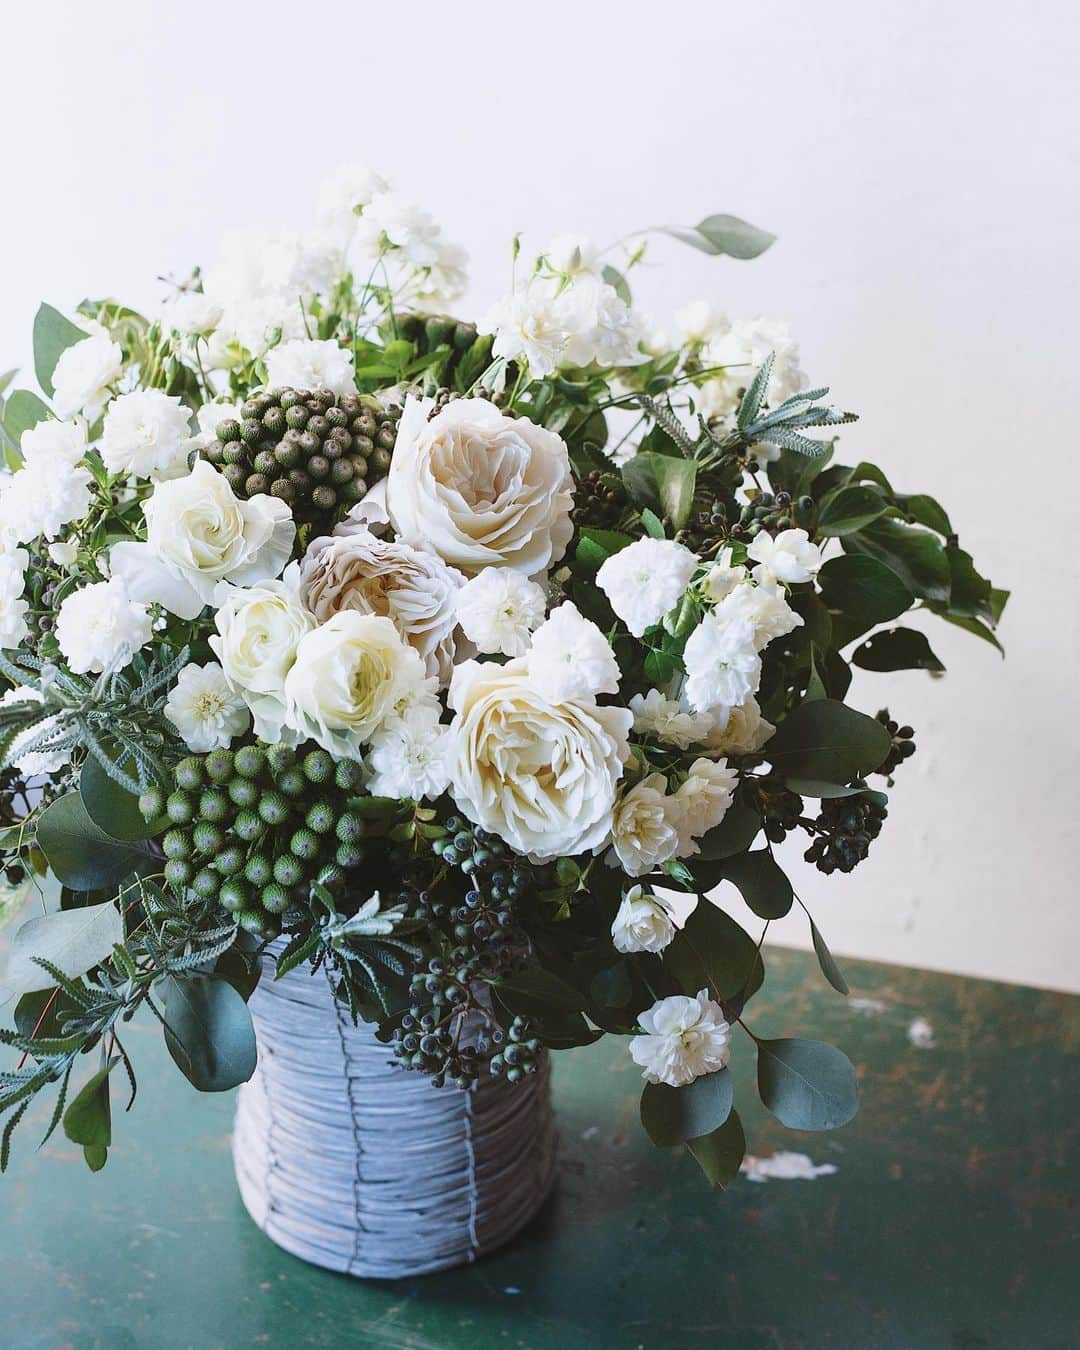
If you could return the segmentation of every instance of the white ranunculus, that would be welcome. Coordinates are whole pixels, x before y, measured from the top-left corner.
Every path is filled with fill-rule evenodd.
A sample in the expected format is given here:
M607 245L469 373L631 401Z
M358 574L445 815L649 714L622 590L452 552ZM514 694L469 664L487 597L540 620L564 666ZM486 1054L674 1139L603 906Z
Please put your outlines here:
M775 726L763 718L756 698L751 694L739 705L726 709L718 709L714 715L714 725L705 742L706 748L715 753L722 752L730 754L753 754L760 750L776 731Z
M286 574L287 580L269 580L244 588L221 582L213 594L217 634L208 641L229 680L243 696L254 717L255 736L267 742L296 738L285 733L285 679L295 660L299 640L316 627L314 618L301 604L290 574L296 572L293 566Z
M90 471L80 465L52 464L46 459L38 457L32 464L20 469L0 486L0 537L8 544L28 543L41 537L51 541L60 533L64 526L85 516L92 500Z
M284 682L288 725L315 740L337 758L359 758L361 747L394 716L400 716L400 703L426 681L421 657L404 642L389 618L348 610L339 612L299 641L295 661Z
M634 636L641 637L647 628L656 624L682 599L699 560L697 555L683 545L672 541L642 538L606 558L597 572L597 583L608 599L614 611Z
M675 799L666 793L667 782L662 773L651 773L621 795L615 807L612 826L613 856L609 855L608 862L619 865L627 875L635 877L646 875L664 862L676 857L680 838L680 813Z
M162 306L161 323L163 328L186 336L207 337L216 329L223 317L223 306L211 297L196 291L179 291Z
M115 577L108 581L86 585L68 595L60 605L56 621L56 639L71 671L77 674L114 672L128 665L137 651L152 639L152 621L147 605L132 600L123 581Z
M371 738L366 764L368 772L367 790L374 795L403 799L408 798L434 800L445 792L449 783L448 751L449 739L447 729L439 724L438 713L433 712L406 719L394 718Z
M288 559L295 536L295 526L286 503L262 493L245 500L238 499L224 476L205 460L196 460L190 475L158 484L144 506L147 529L147 543L120 542L109 552L112 575L124 577L134 598L159 603L182 619L194 619L209 602L218 583L224 579L244 586L277 577Z
M763 531L757 534L747 549L748 557L760 565L753 570L755 579L790 585L810 581L822 565L821 551L809 539L807 532L800 528L782 530L774 537Z
M542 696L529 676L524 659L505 664L468 662L456 668L449 699L456 716L450 730L451 793L460 809L476 823L499 836L516 851L539 861L599 850L609 841L617 785L623 773L631 715L626 709L597 706L594 701L554 703Z
M99 449L106 468L113 474L126 473L156 480L172 479L186 473L190 410L183 405L179 397L169 396L157 389L145 389L121 395L112 401L106 412Z
M165 716L175 727L189 749L199 754L226 747L250 725L251 717L243 699L230 683L219 663L212 662L202 666L191 662L181 670L164 706Z
M48 466L51 471L59 472L75 467L84 457L87 450L87 439L85 423L80 420L64 421L45 419L21 433L20 446L24 466L30 468Z
M381 176L366 166L351 163L341 165L321 183L317 200L318 215L323 224L337 230L344 238L350 236L356 228L359 213L378 195L389 191L389 184Z
M533 682L544 696L555 702L593 697L602 693L618 693L620 669L608 639L596 625L582 616L572 602L567 601L557 607L534 634L527 657L528 671Z
M468 581L457 595L457 618L463 632L481 653L520 657L528 650L531 632L543 622L546 606L546 597L543 588L513 568L489 567Z
M364 526L348 523L338 527L333 536L317 538L310 544L300 568L300 599L320 623L343 609L388 617L423 660L428 674L437 677L441 685L449 684L455 651L454 635L457 624L457 599L465 578L434 555L393 539L382 540Z
M307 390L325 388L337 394L356 393L352 351L333 340L294 339L271 349L266 355L267 381L270 385Z
M680 839L678 856L685 857L698 852L698 847L695 841L720 824L729 809L739 780L736 772L725 759L713 760L699 758L691 765L686 778L675 794Z
M724 1068L730 1057L730 1028L719 1005L709 998L706 990L702 990L695 996L676 995L658 1000L650 1009L640 1014L639 1023L644 1033L630 1039L629 1049L634 1062L641 1067L646 1081L681 1087L697 1078Z
M374 196L361 215L357 228L357 242L374 258L386 247L401 251L406 261L414 267L430 267L438 259L441 236L441 228L430 214L415 204L406 201L394 192L383 192Z
M671 908L665 900L657 895L644 893L641 885L632 887L622 899L611 929L614 948L626 955L639 952L660 953L672 942L676 931Z
M662 742L682 749L705 742L714 727L711 714L691 711L677 701L666 698L659 690L651 689L645 695L637 694L630 699L629 706L634 715L634 730L643 736L651 736Z
M12 549L7 551L0 551L0 650L9 650L17 647L30 634L25 618L29 606L24 596L25 572L30 557L24 549Z
M102 328L67 348L61 353L53 373L53 407L59 418L67 418L82 412L91 423L99 416L109 395L109 388L116 382L123 368L123 350Z
M544 570L562 556L574 530L570 518L573 484L566 445L559 436L524 418L507 418L487 400L464 398L453 402L428 422L431 403L408 398L401 419L388 477L374 491L385 490L385 505L397 534L413 546L433 551L446 562L471 576L486 566L510 566L530 576Z
M706 614L688 639L684 651L686 678L684 693L691 707L697 712L710 712L720 707L727 709L739 704L756 691L760 682L761 664L753 625L743 618L723 619L714 611Z
M734 587L716 607L715 613L720 623L741 619L750 623L754 631L755 646L760 650L775 639L784 636L803 624L803 619L789 606L784 589L774 583L755 584L747 582Z

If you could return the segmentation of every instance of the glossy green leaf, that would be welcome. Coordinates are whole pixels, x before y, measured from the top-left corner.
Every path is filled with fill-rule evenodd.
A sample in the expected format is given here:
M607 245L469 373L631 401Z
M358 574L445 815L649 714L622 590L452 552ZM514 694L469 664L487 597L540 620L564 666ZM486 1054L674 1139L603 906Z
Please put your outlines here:
M663 954L664 964L684 993L694 995L704 989L714 998L726 1000L748 995L759 988L764 976L762 959L756 943L744 929L722 909L703 897Z
M523 1015L540 1014L553 1007L571 1012L587 1009L587 1001L581 992L552 972L538 967L529 967L517 974L499 980L493 988L500 1001L509 1011Z
M794 898L791 883L767 848L730 858L724 865L725 878L737 887L749 908L760 918L767 920L779 919L790 911Z
M933 497L923 494L913 494L894 498L899 506L918 523L926 526L945 536L951 536L953 532L950 520L944 509Z
M888 507L880 492L867 485L850 485L831 493L821 502L816 532L827 537L845 535L863 528L881 516Z
M785 776L845 784L876 769L889 753L892 741L881 723L835 700L828 699L801 704L784 719L763 751L777 771Z
M642 1094L640 1109L642 1124L653 1143L659 1147L669 1147L706 1135L724 1124L731 1112L733 1101L733 1087L731 1072L727 1068L700 1076L684 1086L674 1087L664 1084L647 1083Z
M792 1038L758 1041L757 1081L762 1103L788 1128L811 1131L829 1130L847 1124L858 1110L858 1089L853 1067L848 1057L835 1047L819 1041Z
M883 517L858 532L844 537L844 548L850 552L875 557L887 565L913 594L934 603L948 603L951 585L950 568L944 545L937 535L921 527L909 525L893 517Z
M952 625L980 638L994 647L1003 657L1005 653L1003 646L989 627L980 620L975 618L953 615L941 610L934 610L939 616Z
M737 1111L733 1108L724 1124L706 1135L687 1141L687 1147L711 1184L725 1187L731 1184L738 1174L746 1151L745 1135Z
M694 864L729 858L748 849L762 828L762 818L760 813L748 807L741 801L736 799L725 814L720 824L705 834L699 842L699 852L692 860Z
M59 358L66 349L87 337L87 332L73 324L62 314L52 306L42 302L36 314L33 327L33 347L35 371L39 386L50 399L53 394L52 378Z
M818 579L822 597L828 608L838 610L861 631L877 624L887 622L905 612L914 604L915 595L896 572L886 563L870 555L850 553L830 559L821 568Z
M80 773L79 792L87 813L93 823L115 840L135 842L147 839L159 833L167 823L166 816L147 823L139 809L138 799L109 777L95 756L88 756Z
M225 1091L249 1079L255 1070L257 1055L255 1036L250 1014L242 995L225 979L202 975L187 977L169 977L164 983L165 1040L172 1058L194 1087L207 1092Z
M875 633L854 651L851 657L852 663L864 669L881 672L905 669L921 669L936 672L944 672L945 667L932 650L926 637L919 631L900 627Z
M15 447L19 446L23 432L33 427L50 416L49 409L37 395L25 390L17 390L4 403L4 430Z
M698 468L694 461L648 451L635 456L622 466L622 476L632 498L639 506L651 508L659 517L669 519L676 530L684 526L692 510Z
M79 792L72 792L60 798L45 809L38 823L37 838L52 871L62 884L76 891L90 891L113 887L129 876L160 869L160 862L145 843L113 839L92 820Z
M946 547L946 554L950 571L950 592L947 608L951 614L977 618L987 622L994 621L994 612L991 600L991 583L976 570L972 556L964 550L955 546Z

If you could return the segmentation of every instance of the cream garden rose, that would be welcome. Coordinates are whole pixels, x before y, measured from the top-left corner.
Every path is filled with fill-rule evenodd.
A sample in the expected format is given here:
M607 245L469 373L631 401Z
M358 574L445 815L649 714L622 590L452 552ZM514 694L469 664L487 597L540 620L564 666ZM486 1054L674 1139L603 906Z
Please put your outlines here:
M539 861L602 849L609 840L617 786L622 774L632 716L626 709L599 706L591 699L554 703L541 694L529 676L526 661L520 658L503 665L468 662L456 668L449 699L456 715L450 729L451 792L460 809L476 823L497 834L519 852Z
M391 620L386 617L343 610L303 637L297 647L295 661L286 678L284 688L287 722L302 735L312 738L337 758L360 758L362 746L381 728L399 714L399 709L425 681L424 665L416 651L405 643Z
M573 482L566 445L559 436L524 418L508 418L486 400L465 398L454 401L428 422L432 401L407 399L387 479L372 491L385 495L386 510L398 535L407 543L435 552L445 562L472 576L488 565L509 566L528 575L541 572L562 557L572 535Z
M277 577L288 560L296 532L287 504L263 493L244 500L237 499L225 477L206 461L198 460L188 476L159 483L144 505L147 533L146 543L122 542L114 546L109 554L112 573L125 579L132 599L159 603L181 619L195 619L212 597L216 585L225 579L241 586Z

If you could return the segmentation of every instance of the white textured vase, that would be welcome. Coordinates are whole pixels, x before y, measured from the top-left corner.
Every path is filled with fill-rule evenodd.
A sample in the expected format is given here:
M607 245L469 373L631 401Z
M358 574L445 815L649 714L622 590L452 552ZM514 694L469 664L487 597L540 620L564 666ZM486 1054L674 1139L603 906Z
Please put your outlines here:
M555 1180L556 1137L546 1055L535 1073L514 1086L486 1074L475 1089L434 1088L427 1076L393 1066L391 1048L377 1041L369 1024L353 1025L348 1012L335 1002L325 969L313 975L305 965L274 982L269 968L249 1002L260 1052L256 1075L240 1089L233 1141L234 1164L242 1198L254 1221L275 1243L296 1256L335 1271L376 1279L415 1276L468 1262L506 1242L537 1212Z

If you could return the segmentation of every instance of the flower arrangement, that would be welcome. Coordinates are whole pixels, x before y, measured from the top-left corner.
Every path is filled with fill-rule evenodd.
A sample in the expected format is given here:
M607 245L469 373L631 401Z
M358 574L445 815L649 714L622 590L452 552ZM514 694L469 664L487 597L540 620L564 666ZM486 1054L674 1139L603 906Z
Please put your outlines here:
M111 300L83 303L71 318L43 304L33 328L37 392L3 389L5 476L0 493L0 840L11 905L36 888L48 902L16 931L0 987L17 1004L3 1042L22 1058L0 1076L3 1166L14 1128L39 1092L58 1088L53 1117L97 1170L106 1160L117 1064L135 1086L123 1028L140 1006L159 1018L173 1060L198 1089L225 1090L252 1074L257 1049L246 1003L269 951L280 975L304 963L328 971L349 1014L375 1023L402 1065L453 1091L492 1073L519 1082L541 1053L620 1034L643 1076L642 1123L658 1146L685 1142L712 1182L730 1182L744 1153L728 1057L755 1052L762 1101L786 1126L821 1130L846 1123L858 1103L852 1066L839 1050L805 1038L763 1040L751 1029L768 925L798 902L775 849L798 832L821 872L847 872L864 860L887 815L884 785L914 749L912 729L845 704L852 670L943 669L924 634L896 621L917 608L991 641L1007 595L981 577L934 498L896 489L878 466L836 460L836 428L855 419L808 385L787 327L773 320L730 321L701 302L681 311L677 341L657 336L633 307L629 283L646 243L599 252L584 238L560 236L526 268L515 241L511 293L476 324L446 314L463 289L465 254L375 174L345 169L325 186L312 232L228 240L218 264L178 284L151 319ZM729 215L666 231L706 254L751 259L773 238ZM762 927L750 934L723 910L724 883L739 890ZM843 994L844 978L811 920L823 976Z

